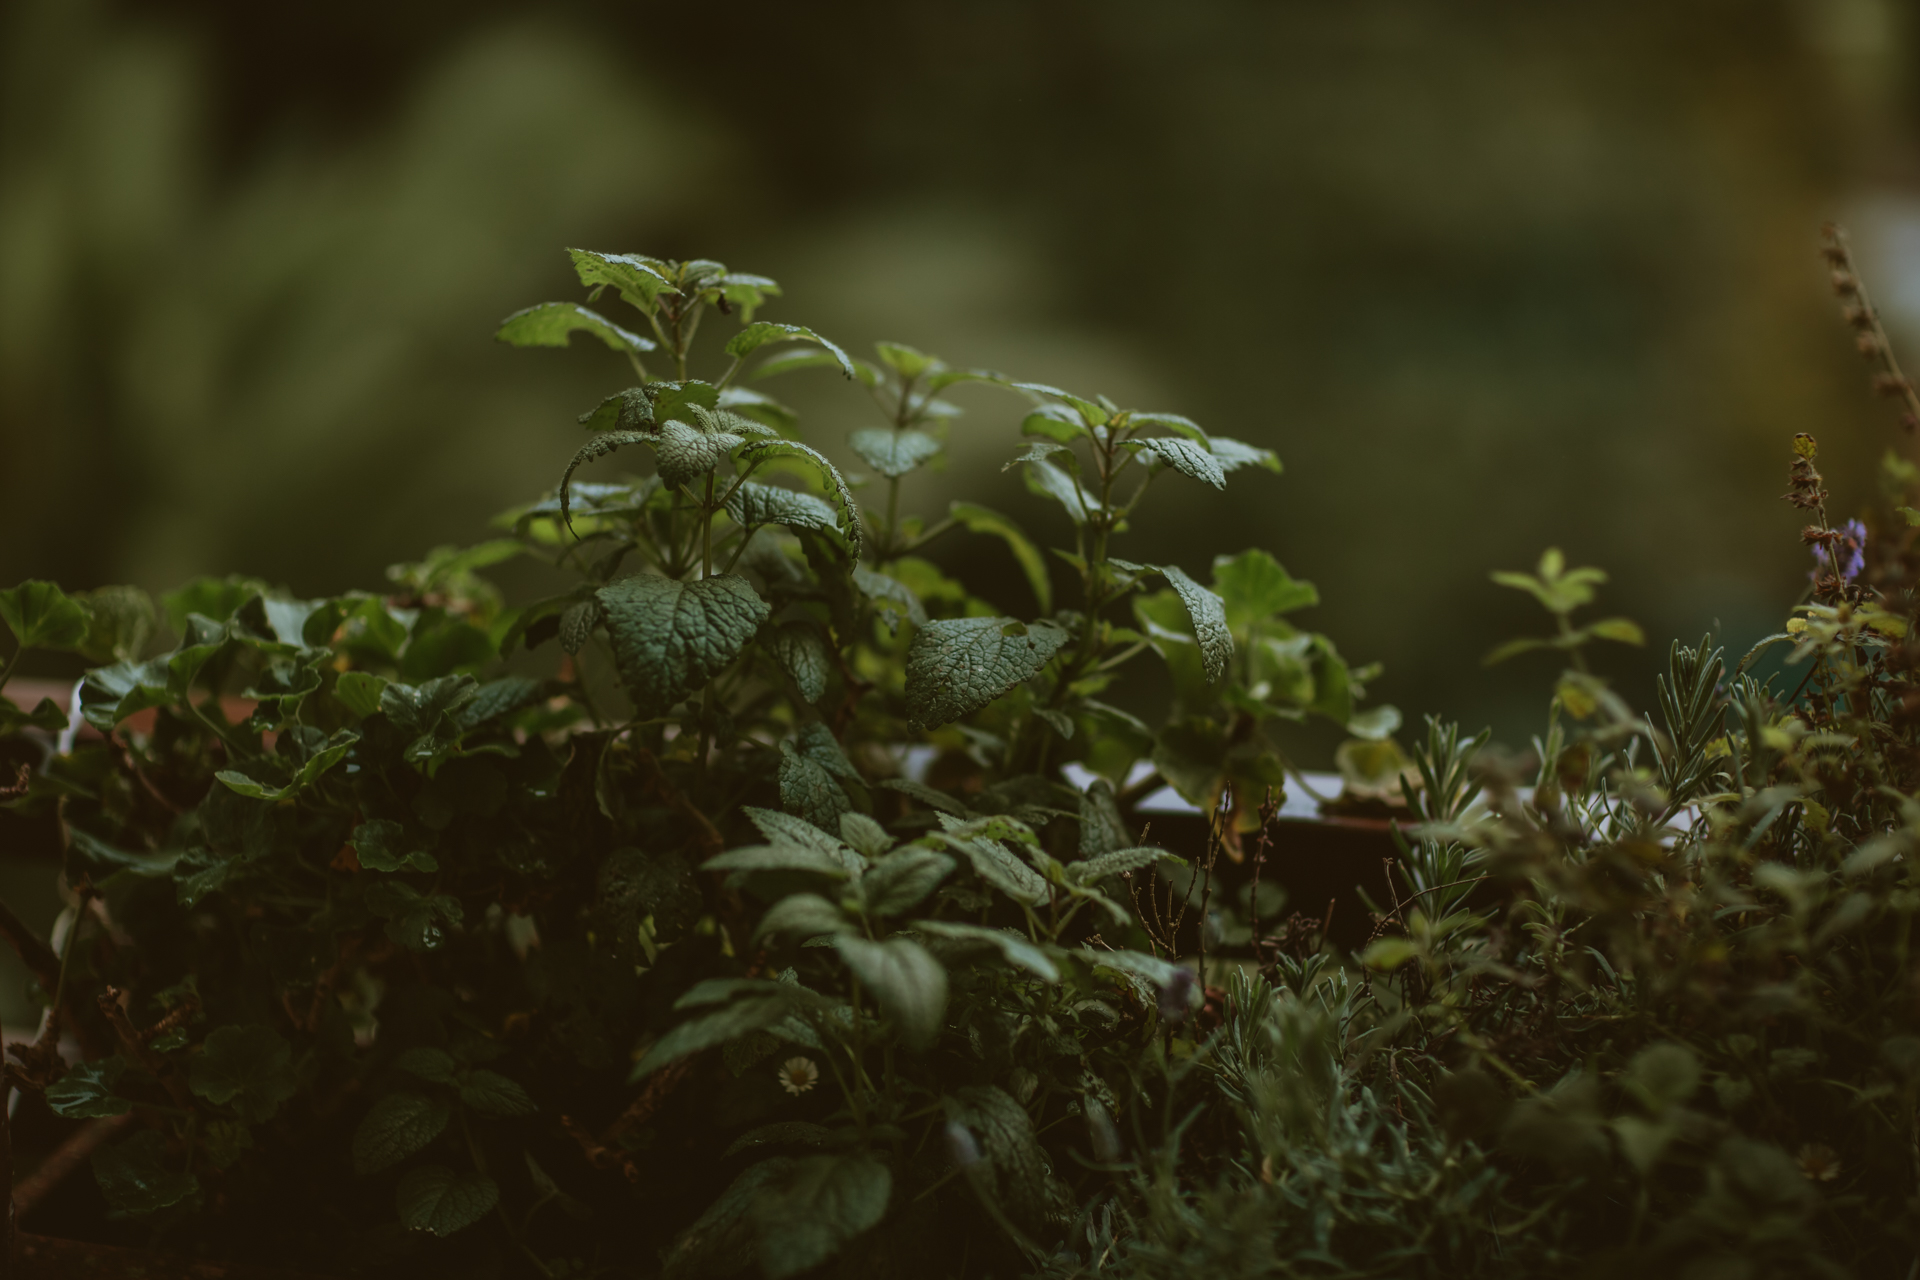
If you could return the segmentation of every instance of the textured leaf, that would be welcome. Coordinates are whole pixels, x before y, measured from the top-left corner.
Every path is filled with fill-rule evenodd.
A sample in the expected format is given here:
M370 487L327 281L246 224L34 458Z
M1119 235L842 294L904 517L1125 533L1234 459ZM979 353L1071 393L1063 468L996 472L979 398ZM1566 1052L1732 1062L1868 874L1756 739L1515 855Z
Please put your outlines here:
M838 530L839 515L834 506L814 495L778 486L745 481L739 485L726 504L727 513L736 523L748 528L771 524L818 530Z
M851 800L830 769L819 759L783 742L780 747L782 757L778 773L778 781L783 807L826 831L838 830L840 816L851 809Z
M794 815L746 805L742 811L769 841L778 844L793 844L819 852L845 866L850 865L844 860L851 853L842 842L830 833Z
M424 1149L447 1128L453 1112L446 1098L409 1092L397 1092L386 1095L375 1102L354 1132L351 1145L355 1172L362 1176L376 1173Z
M118 1055L97 1061L70 1066L60 1080L46 1087L44 1096L49 1108L58 1115L71 1119L103 1118L123 1114L131 1109L131 1101L113 1094L114 1086L126 1067L125 1059Z
M825 696L831 663L826 644L816 627L805 623L788 621L763 636L763 642L784 670L791 676L805 701L811 704L817 703Z
M654 443L658 437L652 432L633 430L617 430L603 433L594 437L578 450L565 469L557 487L561 520L570 526L571 504L573 490L570 482L572 474L581 466L605 456L624 446L640 443Z
M789 1015L792 1006L784 996L767 996L730 1003L715 1012L676 1025L652 1045L635 1067L630 1078L635 1081L686 1056L767 1027Z
M832 1136L832 1131L824 1126L806 1121L781 1121L751 1130L733 1141L723 1153L723 1160L741 1152L768 1146L785 1145L797 1145L819 1147L827 1145Z
M812 448L791 440L770 438L752 441L741 450L741 457L752 460L781 456L796 456L811 462L831 484L839 500L841 517L838 528L854 559L858 559L862 545L861 527L857 508L850 489L844 478L828 459Z
M772 934L782 934L803 939L825 934L851 931L854 926L839 907L816 894L789 894L764 913L755 934L756 938Z
M962 1087L943 1100L948 1120L972 1131L993 1175L993 1194L1017 1216L1031 1222L1043 1218L1053 1192L1046 1161L1025 1108L1001 1089L991 1085Z
M145 1129L119 1144L98 1149L91 1158L95 1178L110 1208L136 1215L153 1213L186 1200L200 1192L200 1185L193 1174L168 1168L167 1141L159 1131Z
M559 641L563 650L570 655L579 653L589 640L594 630L604 622L606 615L605 608L597 597L573 602L562 615L559 626Z
M664 1258L663 1280L704 1280L708 1277L728 1277L744 1271L753 1263L757 1235L751 1211L762 1192L787 1174L797 1162L790 1157L774 1157L752 1165L742 1172L701 1216L677 1238Z
M939 837L950 847L968 857L976 873L989 884L1017 902L1032 906L1046 901L1048 894L1046 882L1037 872L995 840L980 836L964 834L966 825L942 813L939 818L947 831Z
M410 1171L396 1184L395 1206L402 1225L412 1230L423 1230L437 1236L449 1236L475 1223L492 1210L499 1200L499 1188L490 1177L472 1171L457 1173L443 1166L429 1165Z
M1259 466L1275 474L1281 474L1282 466L1276 455L1270 450L1255 447L1233 439L1212 435L1208 441L1209 446L1224 472L1230 473L1244 466L1254 465Z
M568 345L573 332L584 331L598 338L612 350L629 353L643 353L654 349L654 343L613 323L586 307L571 303L553 302L541 304L515 312L504 320L495 335L496 339L517 346L559 347Z
M861 879L859 886L867 911L875 915L886 917L904 914L918 905L953 871L955 864L948 856L922 846L911 846L880 858Z
M918 630L908 652L905 692L913 721L924 728L937 727L975 712L1037 673L1070 637L1064 629L1046 620L1024 625L1014 618L964 618L930 622Z
M712 472L735 449L745 443L745 436L676 420L661 422L653 441L658 472L664 484L671 488L684 486Z
M579 417L579 424L593 432L638 432L650 429L655 421L653 403L645 387L630 387L604 399L598 406ZM606 490L626 494L632 491L626 486L605 486Z
M617 581L599 590L620 674L642 716L658 716L705 683L738 656L768 616L768 608L745 579L732 573L686 583L653 575L638 575Z
M657 265L637 255L609 254L570 248L569 252L581 284L591 288L612 286L624 300L650 314L660 294L679 292Z
M930 920L914 922L913 928L922 933L941 938L989 944L997 948L1007 962L1025 970L1047 982L1057 982L1060 976L1057 967L1044 951L1023 936L1012 931L961 922Z
M949 508L950 516L971 532L1000 538L1007 544L1034 594L1039 614L1043 616L1052 613L1052 594L1050 576L1043 556L1013 520L978 504L956 501Z
M1130 845L1133 839L1119 810L1112 786L1105 778L1096 778L1080 796L1080 827L1079 852L1084 856L1101 854Z
M19 647L64 650L76 648L86 641L89 629L89 616L82 604L68 597L56 584L41 580L30 580L0 593L0 619L5 621Z
M405 828L399 823L384 819L374 819L363 823L355 828L349 840L362 867L372 870L386 872L404 871L431 872L438 870L438 860L425 851L410 851L405 848Z
M894 617L887 622L890 630L897 628L898 615L903 615L917 626L925 626L929 618L918 596L904 584L890 576L856 565L852 573L852 580L856 589L869 598L893 607Z
M476 1069L461 1074L457 1079L457 1089L461 1102L472 1109L488 1115L509 1117L533 1114L539 1109L524 1088L512 1079L488 1070Z
M367 886L362 894L362 903L386 921L385 932L392 941L414 951L434 951L446 943L448 929L462 922L463 911L458 898L445 894L424 895L409 885L398 881L381 880Z
M458 1065L455 1059L444 1050L428 1047L415 1047L405 1051L396 1058L393 1065L397 1069L434 1083L451 1083Z
M1055 399L1071 406L1089 426L1103 426L1112 416L1105 407L1049 385L1030 382L1018 382L1011 385L1016 389Z
M841 816L840 827L841 837L844 842L869 859L876 859L884 855L893 845L893 839L879 822L864 813L850 812Z
M896 937L879 943L857 936L839 936L834 945L848 965L873 995L908 1046L918 1051L929 1047L938 1035L946 1006L947 984L945 970L925 948L908 939Z
M1227 624L1224 604L1219 597L1193 580L1176 566L1167 565L1157 567L1179 596L1189 615L1199 647L1205 675L1209 683L1217 682L1225 673L1233 654L1233 639Z
M800 1160L770 1182L753 1201L752 1215L758 1234L758 1257L766 1280L783 1280L807 1272L835 1254L849 1240L878 1225L885 1216L892 1188L891 1174L884 1162L865 1151L816 1155Z
M1067 875L1072 882L1081 885L1091 885L1107 878L1147 867L1161 861L1186 862L1176 855L1161 849L1149 847L1135 847L1107 852L1067 865Z
M889 479L896 479L912 471L938 455L941 447L939 441L925 432L913 429L893 430L874 428L854 431L848 438L849 446L873 469Z
M230 1105L242 1121L251 1125L268 1120L297 1089L290 1046L272 1027L262 1024L222 1026L209 1035L192 1064L189 1083L193 1094L217 1105Z
M791 843L777 842L769 844L744 846L715 855L701 864L701 869L707 871L736 870L744 871L759 870L797 871L844 879L849 873L843 862L833 854Z
M1035 494L1052 498L1059 502L1076 524L1085 524L1090 517L1090 512L1101 510L1101 505L1096 495L1084 491L1069 472L1047 461L1036 459L1021 459L1025 465L1023 474L1028 489Z
M727 342L726 350L729 355L744 357L770 343L789 341L804 341L818 345L832 355L849 379L856 377L852 361L839 346L803 326L760 321L746 325Z
M1191 440L1175 437L1163 437L1133 442L1137 448L1182 474L1222 490L1225 486L1225 473L1219 461L1207 447Z
M1189 440L1205 445L1209 442L1209 436L1199 425L1183 415L1161 412L1132 412L1129 417L1130 424L1137 427L1157 426L1173 431Z

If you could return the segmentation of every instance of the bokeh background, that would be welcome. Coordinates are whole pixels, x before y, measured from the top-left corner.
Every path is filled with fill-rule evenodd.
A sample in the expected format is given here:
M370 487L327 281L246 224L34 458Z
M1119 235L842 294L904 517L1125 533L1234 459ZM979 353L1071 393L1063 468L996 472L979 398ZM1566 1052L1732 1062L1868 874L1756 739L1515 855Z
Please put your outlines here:
M1236 479L1228 500L1169 481L1128 545L1204 573L1213 554L1259 544L1320 585L1325 604L1307 619L1355 659L1385 662L1379 697L1525 738L1545 703L1551 662L1503 680L1478 665L1497 640L1538 625L1529 603L1487 583L1488 569L1528 567L1548 543L1614 573L1602 607L1642 620L1656 644L1612 661L1623 692L1645 704L1657 649L1715 627L1741 647L1776 626L1808 568L1783 491L1789 437L1814 431L1842 513L1871 500L1877 459L1901 437L1839 324L1816 251L1822 221L1846 221L1895 331L1920 342L1920 14L1893 0L1613 0L1606 4L1076 0L696 4L402 0L261 4L248 0L10 0L0 8L0 577L166 587L203 571L255 573L304 594L380 584L386 564L487 535L488 516L549 486L579 440L573 417L625 381L605 350L515 351L490 341L499 318L532 301L576 297L563 245L712 258L779 278L789 293L766 316L811 325L859 351L882 338L1143 407L1170 409L1279 452L1287 474ZM964 491L1057 535L1056 518L998 470L1015 446L1018 408L1000 392L975 391L954 434L952 466L909 490L924 511ZM829 448L870 419L858 390L824 377L785 389ZM953 541L944 562L1014 612L1031 608L996 543ZM1152 699L1145 670L1122 696Z

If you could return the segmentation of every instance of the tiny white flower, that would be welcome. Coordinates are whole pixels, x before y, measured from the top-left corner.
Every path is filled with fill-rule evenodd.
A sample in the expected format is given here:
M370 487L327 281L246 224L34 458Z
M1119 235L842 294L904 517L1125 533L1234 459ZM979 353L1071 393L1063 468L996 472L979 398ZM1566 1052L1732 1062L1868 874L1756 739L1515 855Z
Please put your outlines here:
M778 1073L780 1083L787 1092L797 1096L810 1090L818 1081L820 1074L818 1066L807 1057L797 1056L784 1061Z

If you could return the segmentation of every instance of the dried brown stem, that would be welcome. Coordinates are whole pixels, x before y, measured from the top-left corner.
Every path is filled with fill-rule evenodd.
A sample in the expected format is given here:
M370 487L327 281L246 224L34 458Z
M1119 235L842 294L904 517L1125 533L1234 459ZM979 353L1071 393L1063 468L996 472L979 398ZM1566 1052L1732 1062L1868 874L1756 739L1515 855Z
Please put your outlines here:
M16 1219L23 1219L33 1207L90 1157L93 1152L135 1119L132 1111L120 1115L90 1121L74 1133L13 1189L11 1203Z

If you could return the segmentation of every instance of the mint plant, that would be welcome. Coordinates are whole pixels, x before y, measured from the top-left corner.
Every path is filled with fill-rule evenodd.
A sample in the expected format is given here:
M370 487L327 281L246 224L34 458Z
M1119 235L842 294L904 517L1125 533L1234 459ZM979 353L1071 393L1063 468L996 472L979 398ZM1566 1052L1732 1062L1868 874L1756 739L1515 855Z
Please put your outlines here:
M1295 620L1319 595L1263 550L1216 557L1208 581L1126 542L1154 484L1265 485L1277 459L1171 413L1141 412L882 343L869 362L806 327L759 318L783 300L775 282L711 263L571 251L585 297L512 314L498 336L521 348L599 341L626 375L582 415L586 444L555 447L556 489L501 517L496 537L394 566L387 589L306 600L248 578L202 578L154 603L128 587L71 595L37 580L0 593L0 692L29 651L80 653L93 664L70 706L0 702L0 805L42 822L70 902L55 942L0 911L48 1014L34 1042L8 1045L17 1137L117 1125L88 1163L109 1214L172 1249L347 1275L1103 1275L1901 1274L1913 1257L1920 1030L1912 1003L1916 728L1914 468L1886 467L1890 517L1833 526L1811 436L1794 442L1788 500L1809 514L1810 586L1779 631L1736 662L1715 639L1673 647L1649 717L1586 667L1590 641L1640 642L1628 620L1577 621L1605 576L1549 552L1534 574L1495 574L1546 607L1554 633L1495 651L1563 656L1542 735L1520 756L1435 719L1403 749L1397 709L1364 704L1372 674ZM1351 956L1271 899L1293 848L1270 825L1292 777L1290 726L1314 716L1340 727L1350 792L1393 820L1396 855L1354 889L1372 936ZM967 381L1002 391L1027 443L1008 463L1058 509L1056 547L978 503L914 510ZM766 386L825 373L874 406L842 471ZM1034 605L1010 617L923 554L957 533L994 539ZM1165 783L1203 812L1206 839L1173 849L1149 839L1134 803ZM1155 725L1105 699L1149 650L1171 673L1173 704ZM1885 341L1839 241L1834 266L1855 332ZM510 603L488 572L535 559L553 593ZM1786 654L1787 678L1753 675L1764 653Z

